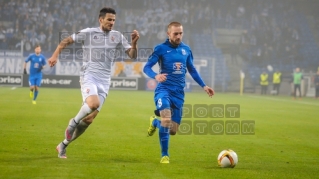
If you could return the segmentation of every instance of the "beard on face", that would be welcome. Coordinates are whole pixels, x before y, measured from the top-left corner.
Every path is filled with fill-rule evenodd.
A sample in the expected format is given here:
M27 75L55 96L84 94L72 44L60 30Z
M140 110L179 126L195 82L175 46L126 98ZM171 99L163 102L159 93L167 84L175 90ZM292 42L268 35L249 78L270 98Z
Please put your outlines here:
M181 39L174 39L176 40L171 40L171 43L175 46L179 45L181 41L179 40Z

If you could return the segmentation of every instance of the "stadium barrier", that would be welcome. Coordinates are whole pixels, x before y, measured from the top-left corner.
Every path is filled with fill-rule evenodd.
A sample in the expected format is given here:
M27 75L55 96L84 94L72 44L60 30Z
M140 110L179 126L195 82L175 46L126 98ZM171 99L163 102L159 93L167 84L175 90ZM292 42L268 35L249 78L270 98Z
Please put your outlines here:
M56 75L55 75L43 75L42 81L41 83L41 87L56 88L80 88L79 77L79 76ZM145 79L143 78L138 78L118 77L112 77L110 88L112 89L127 90L145 90ZM28 83L29 75L16 75L0 74L0 85L13 86L18 86L29 87L29 81Z

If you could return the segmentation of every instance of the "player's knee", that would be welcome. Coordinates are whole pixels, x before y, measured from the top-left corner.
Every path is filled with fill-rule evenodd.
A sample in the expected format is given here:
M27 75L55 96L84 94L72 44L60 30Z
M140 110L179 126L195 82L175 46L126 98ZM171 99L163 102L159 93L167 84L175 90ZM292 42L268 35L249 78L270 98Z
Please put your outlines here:
M171 110L167 108L168 109L164 109L160 111L160 115L162 119L163 118L171 119L172 115L171 114Z
M171 129L170 131L170 135L176 135L176 132L178 131L174 130Z
M89 96L85 101L89 108L94 111L95 110L99 108L100 104L98 96L94 95L93 96Z
M96 102L88 104L89 108L93 110L93 111L99 108L100 105L99 102Z
M170 118L161 118L161 125L165 127L170 127L171 122Z

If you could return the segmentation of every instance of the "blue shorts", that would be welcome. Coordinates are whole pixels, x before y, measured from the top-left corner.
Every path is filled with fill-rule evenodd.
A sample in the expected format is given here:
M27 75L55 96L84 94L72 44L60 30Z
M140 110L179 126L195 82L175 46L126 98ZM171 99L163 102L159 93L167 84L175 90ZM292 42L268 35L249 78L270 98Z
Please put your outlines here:
M170 109L171 111L172 117L171 119L178 124L180 124L182 118L182 114L183 110L182 110L184 102L184 94L173 94L168 91L164 90L160 90L155 92L154 100L156 107L157 110L160 111L166 109Z
M32 86L36 86L40 87L41 86L42 76L29 76L29 85Z

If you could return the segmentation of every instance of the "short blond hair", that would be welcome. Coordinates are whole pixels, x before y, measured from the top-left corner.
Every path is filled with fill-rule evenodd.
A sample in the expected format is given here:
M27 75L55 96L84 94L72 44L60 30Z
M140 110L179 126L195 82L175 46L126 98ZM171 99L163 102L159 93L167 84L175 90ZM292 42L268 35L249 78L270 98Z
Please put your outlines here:
M183 25L179 22L174 21L174 22L169 23L167 27L168 31L169 30L171 26L179 27Z

